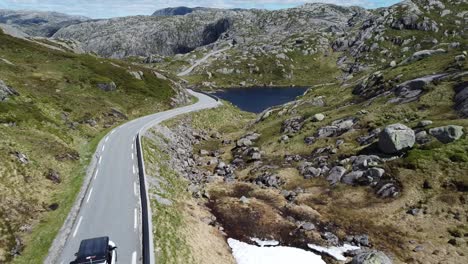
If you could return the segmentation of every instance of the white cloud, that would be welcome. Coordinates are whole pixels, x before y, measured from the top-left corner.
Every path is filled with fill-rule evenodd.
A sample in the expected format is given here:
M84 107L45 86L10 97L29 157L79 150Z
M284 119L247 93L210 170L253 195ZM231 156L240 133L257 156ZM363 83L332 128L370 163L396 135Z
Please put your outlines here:
M373 8L381 6L387 6L398 2L398 0L258 0L254 1L246 0L0 0L0 8L9 9L25 9L47 11L55 11L77 15L83 15L95 18L99 18L132 15L148 15L161 8L179 6L187 6L192 7L199 6L225 8L261 8L274 9L297 6L305 3L316 2L322 2L348 6L351 5L356 5L368 8Z

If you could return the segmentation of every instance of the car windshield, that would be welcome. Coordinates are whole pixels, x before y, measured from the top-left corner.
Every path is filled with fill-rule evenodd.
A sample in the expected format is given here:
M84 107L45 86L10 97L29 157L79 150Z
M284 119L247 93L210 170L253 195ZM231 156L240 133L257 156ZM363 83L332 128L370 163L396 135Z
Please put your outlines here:
M109 237L100 237L98 238L88 239L81 242L80 246L75 263L95 263L97 264L106 263L108 253Z

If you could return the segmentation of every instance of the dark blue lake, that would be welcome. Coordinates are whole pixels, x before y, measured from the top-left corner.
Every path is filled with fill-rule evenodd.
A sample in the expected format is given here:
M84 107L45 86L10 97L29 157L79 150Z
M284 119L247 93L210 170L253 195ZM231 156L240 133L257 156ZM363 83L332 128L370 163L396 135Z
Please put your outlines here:
M252 87L248 88L231 88L222 90L215 93L215 95L222 99L230 102L245 111L259 113L270 107L283 104L294 100L298 96L302 95L307 89L306 87Z

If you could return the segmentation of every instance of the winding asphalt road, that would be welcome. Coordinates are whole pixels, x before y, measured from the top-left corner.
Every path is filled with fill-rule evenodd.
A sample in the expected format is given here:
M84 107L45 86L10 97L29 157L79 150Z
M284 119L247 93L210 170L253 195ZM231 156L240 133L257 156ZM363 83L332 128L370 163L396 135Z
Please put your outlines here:
M97 166L70 235L61 254L59 263L67 264L74 260L74 255L78 250L80 242L84 239L102 236L109 236L111 240L115 242L118 247L118 263L127 264L141 263L141 227L140 200L137 159L136 154L135 137L140 131L144 132L147 128L178 115L199 110L217 107L220 103L206 95L188 90L200 100L195 104L143 117L127 123L111 131L101 142L95 154L98 158Z

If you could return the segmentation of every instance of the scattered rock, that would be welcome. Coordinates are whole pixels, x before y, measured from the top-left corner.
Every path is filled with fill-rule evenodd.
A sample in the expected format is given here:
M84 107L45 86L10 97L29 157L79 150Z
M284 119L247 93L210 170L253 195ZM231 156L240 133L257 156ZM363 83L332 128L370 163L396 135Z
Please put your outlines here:
M331 137L335 137L340 136L345 133L352 129L355 124L357 123L357 119L352 117L348 118L337 120L333 122L332 122L330 126L326 126L321 128L317 131L316 136L319 138Z
M7 100L9 97L14 96L18 96L19 94L18 92L9 86L7 86L1 79L0 82L0 102Z
M341 181L341 179L346 172L346 170L344 167L340 166L336 166L331 169L327 178L327 179L332 185L336 184Z
M431 141L431 139L426 131L421 131L417 133L416 132L415 138L417 143L422 145L426 144Z
M56 171L52 169L48 169L50 170L46 173L46 178L50 180L56 184L62 183L61 182L61 178L59 172Z
M415 52L414 54L402 62L401 65L416 61L438 54L445 53L446 51L442 49L438 49L436 50L423 50Z
M293 134L296 133L301 130L302 126L303 126L304 118L300 116L298 116L286 120L282 123L281 132L281 133L285 134L289 134L289 133Z
M304 176L305 179L308 179L318 177L321 175L322 171L320 168L315 168L312 163L308 162L302 162L304 163L300 164L299 169L300 173Z
M321 237L328 242L333 245L337 245L339 242L339 241L338 237L334 234L330 232L326 232L322 234L321 233Z
M463 131L463 126L450 125L449 126L439 127L428 130L430 134L435 137L441 142L445 144L450 143L459 139L463 136L464 132Z
M318 122L321 121L325 119L325 115L324 115L320 113L317 113L319 114L315 114L312 118L313 123L314 122Z
M129 71L129 74L133 76L134 78L139 80L143 80L143 77L144 75L142 71Z
M29 158L24 154L20 152L14 152L14 154L16 157L20 162L20 163L24 164L28 164L29 162Z
M365 235L360 235L348 236L347 235L346 240L353 245L358 246L370 247L371 245L369 240L369 236L364 234Z
M249 199L244 196L242 196L239 200L240 202L244 204L248 204L249 203Z
M371 251L365 251L358 254L352 259L351 264L392 264L392 262L390 258L384 253L380 251L377 251L373 250Z
M310 145L312 145L315 141L315 137L309 136L310 137L306 137L304 140L305 144Z
M377 187L376 192L377 195L383 198L392 198L397 196L400 192L399 193L399 188L395 183L391 182L389 183L382 183L378 185L381 185Z
M301 222L300 228L306 230L306 231L310 231L315 229L315 225L313 223L307 222L303 222L302 224Z
M379 139L378 145L381 151L388 154L394 154L409 148L413 147L415 140L415 134L413 130L402 124L394 124L386 127L380 134Z
M434 123L430 120L423 120L418 123L418 127L426 127L431 125Z
M109 82L111 83L99 83L98 82L97 87L100 89L106 92L113 91L117 90L117 87L115 83L113 82Z
M343 176L341 180L343 183L351 185L356 183L354 182L356 181L363 176L365 172L363 171L352 171Z
M201 157L202 156L207 156L211 153L209 151L202 149L199 151Z

